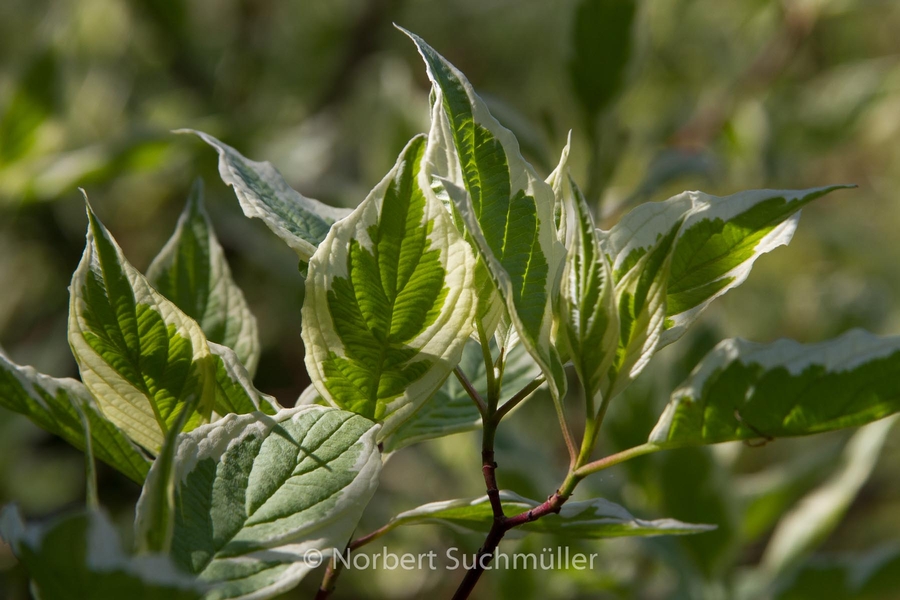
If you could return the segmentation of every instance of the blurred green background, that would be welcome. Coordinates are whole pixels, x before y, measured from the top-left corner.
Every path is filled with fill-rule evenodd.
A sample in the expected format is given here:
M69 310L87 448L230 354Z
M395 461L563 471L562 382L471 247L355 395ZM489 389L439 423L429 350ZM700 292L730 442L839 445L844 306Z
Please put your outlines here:
M604 453L644 441L670 391L719 339L736 335L764 342L783 336L814 343L858 325L882 334L900 333L900 72L900 4L894 0L565 0L299 0L3 0L0 4L0 342L14 360L58 377L78 375L66 344L67 285L83 249L86 221L79 185L138 269L145 269L172 231L193 177L206 179L210 212L235 274L260 323L263 351L256 385L289 406L307 384L299 329L303 287L294 254L258 221L247 221L217 174L214 153L193 138L169 133L184 126L208 131L255 160L271 160L297 190L335 205L355 206L390 167L408 138L427 129L428 84L412 44L391 25L395 22L418 33L465 72L500 120L517 134L527 159L545 176L555 164L571 129L573 170L606 227L635 203L660 200L688 188L722 195L750 188L799 188L852 181L860 188L834 194L806 208L793 244L761 259L747 283L716 303L688 336L659 355L635 387L619 400L601 434ZM845 448L852 431L772 443L760 448L735 445L646 456L586 481L578 496L605 495L643 517L667 516L719 525L718 531L690 538L586 543L535 536L503 543L507 553L564 545L601 555L598 570L583 572L493 572L483 579L478 598L734 598L752 588L769 540L783 515L792 510L818 532L781 577L784 598L900 598L900 431L889 435L871 473ZM84 501L81 455L19 417L0 411L0 504L15 501L33 518L47 517ZM477 433L412 446L393 458L359 530L367 533L396 513L428 501L481 495ZM549 399L539 393L501 429L498 444L500 485L537 499L552 493L564 473L566 459ZM461 572L344 572L335 598L449 597ZM400 529L383 539L391 551L476 550L482 540L433 526ZM139 488L105 468L101 474L101 498L127 530ZM7 547L0 544L0 598L28 599L27 580ZM816 522L804 497L823 486L841 491L834 518ZM314 572L289 598L309 598L322 574Z

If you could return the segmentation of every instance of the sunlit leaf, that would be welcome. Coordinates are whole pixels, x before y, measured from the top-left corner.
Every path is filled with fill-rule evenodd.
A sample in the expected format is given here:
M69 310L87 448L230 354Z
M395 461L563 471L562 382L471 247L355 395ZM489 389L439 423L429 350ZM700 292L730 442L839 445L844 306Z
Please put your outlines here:
M203 333L199 326L153 288L139 272L129 264L113 238L88 206L89 223L85 253L74 275L70 289L69 340L84 382L105 415L133 440L153 452L158 451L168 430L183 407L195 396L199 396L198 410L189 420L186 429L190 429L208 419L214 404L216 386L214 361Z
M650 436L650 442L663 446L679 446L717 443L735 440L766 440L780 437L805 435L866 424L900 411L900 337L879 337L860 330L853 330L835 339L817 344L803 344L790 340L782 340L769 344L754 343L739 339L725 340L703 359L685 383L672 394L672 398Z
M489 272L506 307L519 338L545 373L554 398L561 398L565 394L566 380L562 362L551 340L553 313L565 251L556 236L553 211L554 199L553 190L520 155L518 144L511 132L496 121L463 74L415 34L406 32L415 43L426 64L435 92L434 120L446 119L446 126L436 127L433 123L430 143L454 146L459 161L445 165L455 171L441 172L438 165L430 174L440 180Z
M425 145L424 135L414 138L403 151L396 165L350 216L336 224L310 261L302 317L307 369L318 391L328 402L385 424L382 435L389 434L436 392L458 362L474 321L475 300L472 285L475 263L473 253L457 231L443 205L432 196L423 194L424 177L420 169Z

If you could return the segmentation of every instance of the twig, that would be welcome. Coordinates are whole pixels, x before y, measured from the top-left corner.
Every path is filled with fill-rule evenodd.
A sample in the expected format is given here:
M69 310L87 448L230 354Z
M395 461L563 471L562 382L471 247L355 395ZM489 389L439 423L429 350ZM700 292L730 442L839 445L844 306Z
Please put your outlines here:
M488 407L484 400L459 367L455 367L454 373L466 392L476 405L483 418L486 418L488 411Z
M647 442L643 444L620 452L582 466L575 470L574 473L577 477L582 478L599 471L613 466L636 457L655 452L665 448L659 445Z

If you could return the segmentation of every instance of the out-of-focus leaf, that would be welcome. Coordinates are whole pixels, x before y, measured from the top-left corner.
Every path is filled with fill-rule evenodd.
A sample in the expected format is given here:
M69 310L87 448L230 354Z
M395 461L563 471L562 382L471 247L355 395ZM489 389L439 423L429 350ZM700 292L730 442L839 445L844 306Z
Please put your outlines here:
M260 351L256 319L250 311L242 292L234 282L222 248L217 239L203 202L203 184L197 179L173 235L148 268L146 277L154 287L200 325L208 340L232 348L251 376L255 373Z
M794 565L805 555L814 550L837 526L861 488L869 478L880 455L888 434L899 417L895 415L887 419L867 425L854 434L843 453L837 470L826 482L802 499L779 523L767 547L761 563L763 569L774 575L782 572Z
M632 40L632 27L635 15L636 4L634 0L580 0L576 5L571 36L571 56L568 64L570 80L577 98L588 115L594 117L605 109L621 90L631 52Z
M0 513L0 536L8 542L28 573L36 592L42 600L70 600L74 598L98 600L198 600L204 597L205 588L193 578L177 570L167 556L157 554L130 558L123 550L118 534L108 516L102 511L82 512L60 518L44 526L25 526L16 506L7 506Z
M24 72L8 103L0 113L0 167L13 162L27 153L33 144L36 131L53 112L56 102L58 71L57 58L52 50L46 50L34 59Z
M893 597L900 588L900 545L890 544L861 555L856 554L838 557L828 557L814 558L806 562L798 569L789 573L777 586L773 597L778 600L886 600Z

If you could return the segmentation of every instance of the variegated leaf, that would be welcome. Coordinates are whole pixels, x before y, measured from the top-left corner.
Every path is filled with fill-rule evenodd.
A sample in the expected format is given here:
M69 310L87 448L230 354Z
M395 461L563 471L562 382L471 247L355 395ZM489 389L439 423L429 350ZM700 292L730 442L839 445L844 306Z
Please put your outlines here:
M601 385L601 390L611 398L616 396L623 390L641 373L657 350L664 327L666 308L666 284L670 271L674 246L683 222L675 222L667 233L661 236L636 263L616 280L615 288L619 328L619 340L615 358L605 380Z
M810 202L832 191L850 186L831 186L798 191L784 190L752 190L724 197L711 196L700 192L684 192L664 202L643 204L628 213L609 232L609 247L615 278L620 281L679 221L685 221L675 244L666 286L666 318L659 348L678 339L712 301L746 280L756 259L779 246L788 244L798 223L800 209Z
M260 218L279 237L298 254L301 261L307 262L335 222L351 213L349 209L336 208L306 197L291 188L272 164L268 162L255 162L244 157L238 151L207 134L191 130L180 130L179 132L196 134L219 153L219 170L222 180L234 189L245 215L250 218Z
M568 166L570 149L572 141L572 135L570 131L558 165L546 180L547 184L551 186L554 194L554 220L559 241L569 248L572 235L567 225L567 214L566 205L574 199L575 190L573 188L574 182L570 175Z
M556 238L553 212L554 197L552 188L536 175L532 167L521 157L515 136L495 120L463 74L414 33L406 32L415 43L426 64L429 77L435 88L436 107L442 107L442 114L433 113L436 119L446 119L449 126L439 130L449 132L450 140L440 140L455 147L459 160L459 171L432 174L440 179L459 213L504 302L520 339L546 374L551 392L557 400L565 394L566 380L562 362L552 342L553 314L565 250Z
M282 408L275 398L258 391L253 385L249 374L233 350L225 346L209 342L209 348L215 364L216 392L214 411L221 416L232 413L243 414L259 411L272 415Z
M172 555L177 565L212 588L205 600L271 598L292 588L318 564L308 559L329 555L346 544L376 488L382 464L376 440L379 426L358 415L329 407L305 406L283 410L271 417L263 414L231 415L179 436L175 459L175 510Z
M41 374L31 367L16 365L0 351L0 405L4 408L26 416L46 431L59 436L80 450L86 450L85 432L79 412L83 413L89 424L93 452L96 457L118 470L137 483L143 482L150 467L150 461L128 438L122 431L101 413L94 399L82 383L71 378L54 378Z
M81 372L82 379L105 415L134 441L152 452L158 451L169 428L183 407L194 396L199 396L198 410L189 420L186 429L191 429L209 418L216 396L215 364L204 335L198 324L160 294L126 259L115 241L88 206L89 223L85 253L74 275L70 289L69 342Z
M45 600L70 600L74 598L96 600L199 600L205 597L206 588L192 577L177 570L168 557L160 554L130 557L123 550L119 536L108 516L102 511L81 512L65 516L43 526L26 526L16 506L7 506L0 513L0 536L9 543L31 579L35 597Z
M712 530L716 526L685 523L670 519L649 521L636 518L621 506L601 498L591 500L565 503L558 514L550 515L518 527L517 532L550 533L574 538L593 539L636 536L678 535L700 533ZM391 527L417 524L434 523L447 525L459 530L485 533L489 531L494 521L491 505L487 495L479 498L454 500L430 503L399 514L391 521ZM536 508L540 503L507 491L501 491L500 496L506 515L517 514Z
M603 384L616 356L620 338L620 330L615 288L609 263L601 246L600 232L595 228L592 216L583 196L573 181L568 181L569 193L564 195L565 222L570 225L571 239L561 285L560 298L561 336L584 388L590 415L599 408L603 395ZM567 171L559 177L569 178Z
M853 330L835 339L817 344L803 344L790 340L782 340L769 344L754 343L739 339L730 339L722 342L702 360L686 382L672 394L672 398L650 436L650 442L662 446L683 446L804 435L863 425L900 411L900 337L879 337L861 330Z
M256 319L250 311L242 292L234 282L222 248L216 237L209 217L204 207L202 181L198 179L193 187L186 206L178 222L175 232L148 269L147 278L156 289L188 315L199 323L208 340L232 348L251 375L255 372L260 352Z
M453 217L453 221L457 228L470 244L474 243L444 183L447 174L461 174L453 182L456 187L463 186L458 154L452 141L450 124L443 114L442 92L435 88L431 125L426 146L423 169L426 177L430 182L430 191L442 202ZM480 326L473 329L472 338L480 344L483 337L488 340L496 331L498 343L501 347L510 348L518 341L514 334L514 327L500 298L485 260L476 249L476 265L473 284L477 294L475 317Z
M474 322L475 297L471 286L476 261L439 200L422 192L427 183L420 168L426 139L419 135L406 146L395 166L349 217L336 224L311 260L302 315L307 370L319 393L331 404L384 423L382 435L388 435L439 389L459 359Z

